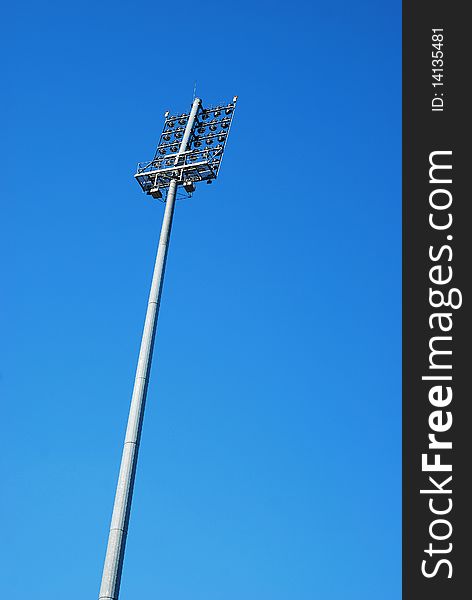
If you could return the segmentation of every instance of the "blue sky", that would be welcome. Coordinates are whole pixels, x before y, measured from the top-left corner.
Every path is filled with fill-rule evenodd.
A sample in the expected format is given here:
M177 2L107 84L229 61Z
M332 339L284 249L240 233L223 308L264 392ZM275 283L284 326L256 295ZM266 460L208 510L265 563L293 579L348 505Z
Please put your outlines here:
M184 112L191 104L194 82L205 103L240 98L219 180L177 204L146 413L120 600L163 597L167 600L389 600L400 597L400 210L401 39L399 2L282 2L190 3L178 4L27 2L4 8L3 39L8 49L3 112L7 144L3 147L2 287L0 391L3 400L0 595L10 600L97 597L127 414L163 207L142 193L133 178L136 162L152 158L166 110Z

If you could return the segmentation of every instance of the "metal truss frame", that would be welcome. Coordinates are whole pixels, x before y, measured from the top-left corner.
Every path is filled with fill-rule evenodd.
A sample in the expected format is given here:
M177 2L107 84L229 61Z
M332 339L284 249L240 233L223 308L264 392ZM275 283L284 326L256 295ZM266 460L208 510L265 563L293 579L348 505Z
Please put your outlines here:
M171 115L166 113L163 130L154 157L151 161L138 163L135 177L144 192L158 199L162 199L169 187L172 180L177 180L178 185L182 185L185 191L190 194L194 191L196 182L205 181L210 183L217 178L228 136L234 115L237 97L230 103L207 108L200 106L194 120L187 148L183 153L179 148L190 114Z

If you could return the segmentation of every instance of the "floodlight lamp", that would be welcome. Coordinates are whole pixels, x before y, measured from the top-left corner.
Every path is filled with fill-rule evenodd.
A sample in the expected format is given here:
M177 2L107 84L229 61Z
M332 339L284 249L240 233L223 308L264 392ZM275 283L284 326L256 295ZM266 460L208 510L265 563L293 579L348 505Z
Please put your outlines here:
M194 144L196 147L200 147L202 144L202 142L200 140L196 140Z
M155 199L159 199L162 198L162 193L159 189L158 187L155 187L149 190L149 194Z
M171 128L174 127L174 123L175 125L174 121L170 121L167 123L169 128L170 126Z
M179 123L179 124L184 125L186 123L186 119L184 118L180 118Z
M211 124L210 126L210 130L212 131L216 131L217 127L215 124Z
M195 186L193 182L191 181L185 181L183 185L184 188L187 193L191 193L195 191Z
M221 113L221 111L219 110L215 110L214 113L215 117L218 117Z
M171 148L171 152L175 152L173 153L177 152L178 148L177 146L172 146Z
M228 107L225 111L226 115L230 115L232 113L232 109Z
M226 129L227 127L228 129L229 123L227 121L223 121L221 124L221 127Z

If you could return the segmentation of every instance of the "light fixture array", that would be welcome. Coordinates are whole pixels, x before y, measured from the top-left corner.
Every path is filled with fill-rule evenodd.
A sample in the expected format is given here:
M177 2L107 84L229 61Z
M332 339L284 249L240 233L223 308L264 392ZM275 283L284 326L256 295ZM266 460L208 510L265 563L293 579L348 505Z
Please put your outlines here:
M143 191L157 198L162 198L162 193L167 190L172 179L176 179L188 194L194 191L196 182L203 181L210 183L217 177L234 114L237 98L235 96L232 102L214 107L204 108L200 105L196 115L186 149L182 150L180 146L190 114L171 115L166 113L164 126L154 158L150 161L139 164L135 176Z

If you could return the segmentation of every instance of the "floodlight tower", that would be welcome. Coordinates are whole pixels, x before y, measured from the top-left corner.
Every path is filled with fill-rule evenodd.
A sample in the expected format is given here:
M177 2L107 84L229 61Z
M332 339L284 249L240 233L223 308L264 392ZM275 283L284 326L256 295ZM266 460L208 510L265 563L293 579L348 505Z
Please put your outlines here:
M238 97L234 97L231 103L203 109L201 98L195 98L189 113L171 116L166 112L164 128L154 158L147 163L139 163L135 177L144 192L165 202L165 208L140 349L117 486L99 596L99 600L118 600L140 440L161 294L175 202L179 188L184 190L187 195L191 195L197 182L204 181L211 183L217 177Z

